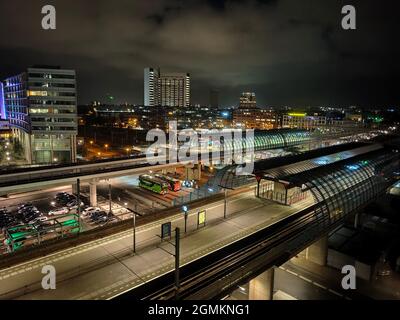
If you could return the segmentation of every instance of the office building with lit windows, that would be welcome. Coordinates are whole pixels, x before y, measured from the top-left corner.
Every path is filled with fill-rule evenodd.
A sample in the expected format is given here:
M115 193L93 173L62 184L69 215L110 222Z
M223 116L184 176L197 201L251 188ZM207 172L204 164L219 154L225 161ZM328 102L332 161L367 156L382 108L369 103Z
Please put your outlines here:
M256 98L255 93L245 92L240 97L239 107L233 111L233 125L235 128L248 129L258 129L265 130L274 129L278 127L278 123L277 114L272 110L261 109L257 107Z
M256 98L255 93L251 92L245 92L241 94L239 108L246 109L252 108L256 108Z
M160 69L150 68L144 68L144 105L147 106L180 107L190 107L190 74L186 73L163 73Z
M24 150L27 162L31 164L42 164L76 162L77 111L76 82L76 75L74 70L65 70L58 67L39 66L28 69L24 72L8 78L4 82L4 97L6 113L15 139L21 143Z

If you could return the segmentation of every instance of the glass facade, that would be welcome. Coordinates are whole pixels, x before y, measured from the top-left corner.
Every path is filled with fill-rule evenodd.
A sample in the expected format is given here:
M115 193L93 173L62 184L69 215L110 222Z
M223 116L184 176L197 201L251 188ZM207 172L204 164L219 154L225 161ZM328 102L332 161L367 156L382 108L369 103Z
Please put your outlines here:
M44 163L75 162L76 158L77 115L76 78L74 70L65 70L58 68L29 68L25 73L5 79L5 104L10 124L14 131L14 135L23 140L28 162L37 164Z

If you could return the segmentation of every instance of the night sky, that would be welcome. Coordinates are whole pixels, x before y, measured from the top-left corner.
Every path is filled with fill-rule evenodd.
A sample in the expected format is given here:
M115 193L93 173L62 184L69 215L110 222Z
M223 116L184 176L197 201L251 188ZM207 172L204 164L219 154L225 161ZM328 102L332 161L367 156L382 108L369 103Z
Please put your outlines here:
M313 106L320 105L337 106L358 105L367 107L398 106L400 101L399 52L399 11L395 6L396 1L364 0L360 1L320 0L208 1L149 0L143 1L123 0L44 0L0 0L0 79L14 74L33 64L59 65L77 70L79 103L87 103L93 100L105 100L107 93L115 96L116 102L143 103L143 68L147 66L159 66L163 69L189 72L192 76L192 103L209 104L209 89L220 89L220 101L223 106L237 105L240 92L249 90L256 93L259 106ZM57 31L44 31L41 27L41 6L51 4L57 8ZM353 4L357 10L357 30L344 31L341 27L341 7L346 4Z

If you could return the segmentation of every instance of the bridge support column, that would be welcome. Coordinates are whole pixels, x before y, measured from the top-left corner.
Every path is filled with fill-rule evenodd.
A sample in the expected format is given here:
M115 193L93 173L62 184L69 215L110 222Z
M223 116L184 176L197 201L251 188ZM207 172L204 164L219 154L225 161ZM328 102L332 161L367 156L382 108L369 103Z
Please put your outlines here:
M93 181L89 183L90 191L90 205L95 207L96 205L97 207L97 181Z
M274 267L273 267L253 279L249 282L249 300L273 300L274 282Z
M317 241L309 247L306 250L306 259L310 260L310 261L320 265L324 267L327 263L328 253L328 236L324 236L324 237Z

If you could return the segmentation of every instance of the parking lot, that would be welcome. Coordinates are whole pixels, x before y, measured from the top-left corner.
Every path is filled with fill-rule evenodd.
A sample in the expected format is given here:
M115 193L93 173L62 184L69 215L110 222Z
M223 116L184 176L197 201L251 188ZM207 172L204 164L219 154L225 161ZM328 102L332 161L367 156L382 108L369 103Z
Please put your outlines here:
M61 232L60 236L65 236L66 228L61 231L56 226L63 224L63 220L74 219L79 222L79 231L82 232L114 222L132 218L133 212L144 215L173 206L176 198L183 197L196 189L196 185L187 185L192 182L183 180L184 172L178 169L175 173L168 173L168 177L178 179L180 187L178 191L169 189L165 194L159 194L143 188L139 186L139 175L127 176L113 179L109 181L100 181L97 186L97 204L95 208L90 207L89 191L89 184L82 182L80 190L80 216L78 216L78 206L77 195L72 193L72 186L67 186L16 195L12 195L8 198L0 198L0 213L0 253L13 252L6 240L11 237L10 232L14 232L20 236L19 242L31 245L31 238L40 238L35 243L40 242L58 235L57 231ZM212 173L204 173L200 184L206 182ZM49 229L47 233L43 231L38 237L37 231ZM111 203L110 200L110 193L109 184L111 184ZM159 174L149 171L149 174ZM25 235L20 235L21 229ZM32 233L25 234L32 229ZM12 228L9 232L5 231Z

